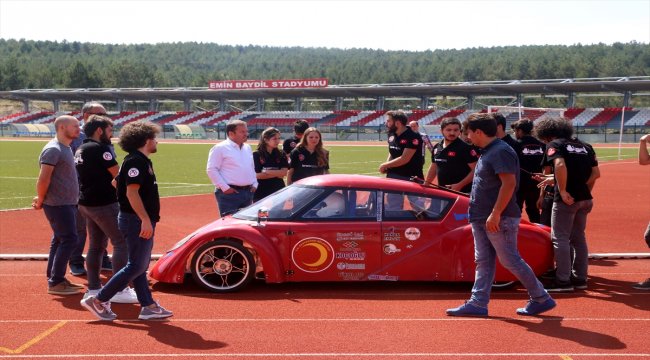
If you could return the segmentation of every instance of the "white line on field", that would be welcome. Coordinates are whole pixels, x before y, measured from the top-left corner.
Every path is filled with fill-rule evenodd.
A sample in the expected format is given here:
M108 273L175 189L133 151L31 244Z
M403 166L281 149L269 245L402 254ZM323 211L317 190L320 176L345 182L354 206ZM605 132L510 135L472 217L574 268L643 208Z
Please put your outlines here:
M0 176L0 179L12 179L29 180L37 180L37 177L18 177L4 176Z

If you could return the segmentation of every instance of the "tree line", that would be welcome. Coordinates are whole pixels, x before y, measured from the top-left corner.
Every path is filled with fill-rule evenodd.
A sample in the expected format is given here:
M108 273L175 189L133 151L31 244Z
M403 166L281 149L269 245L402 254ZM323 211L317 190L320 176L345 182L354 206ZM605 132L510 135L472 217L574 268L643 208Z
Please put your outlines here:
M650 76L650 45L636 42L607 44L561 46L557 45L477 48L457 50L407 51L388 51L382 50L252 46L233 46L194 42L126 45L68 42L0 39L0 90L13 90L25 88L173 87L206 87L209 80L316 78L328 78L331 84L401 83L480 81L523 79L590 78L599 77Z

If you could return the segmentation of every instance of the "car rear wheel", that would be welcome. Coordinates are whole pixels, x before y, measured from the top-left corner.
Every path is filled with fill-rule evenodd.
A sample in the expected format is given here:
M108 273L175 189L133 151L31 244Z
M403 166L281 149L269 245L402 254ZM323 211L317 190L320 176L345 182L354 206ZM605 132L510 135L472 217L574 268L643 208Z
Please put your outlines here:
M191 271L194 281L205 289L215 292L224 293L238 291L245 287L253 278L255 267L254 259L249 250L237 241L221 239L210 242L203 245L197 250L192 259L191 264Z

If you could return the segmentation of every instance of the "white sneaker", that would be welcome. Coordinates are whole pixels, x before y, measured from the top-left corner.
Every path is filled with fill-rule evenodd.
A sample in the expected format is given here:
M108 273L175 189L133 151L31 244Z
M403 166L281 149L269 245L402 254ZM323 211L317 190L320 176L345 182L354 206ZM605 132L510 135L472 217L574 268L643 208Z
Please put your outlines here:
M110 301L114 303L118 303L135 304L139 303L137 296L134 289L130 287L127 286L125 289L115 294L111 300Z
M91 296L96 297L100 289L90 290L89 288L84 294L82 300L86 299Z

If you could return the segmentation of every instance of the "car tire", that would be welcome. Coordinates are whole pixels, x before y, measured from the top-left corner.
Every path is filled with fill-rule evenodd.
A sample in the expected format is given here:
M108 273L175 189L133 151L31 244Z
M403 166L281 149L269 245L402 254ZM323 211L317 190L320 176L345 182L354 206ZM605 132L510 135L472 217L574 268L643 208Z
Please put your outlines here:
M195 253L191 261L191 273L195 282L202 287L210 291L220 293L225 293L238 291L242 289L253 279L255 270L255 263L252 254L240 243L233 240L222 239L212 241L201 246Z

